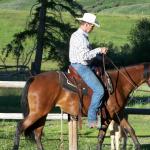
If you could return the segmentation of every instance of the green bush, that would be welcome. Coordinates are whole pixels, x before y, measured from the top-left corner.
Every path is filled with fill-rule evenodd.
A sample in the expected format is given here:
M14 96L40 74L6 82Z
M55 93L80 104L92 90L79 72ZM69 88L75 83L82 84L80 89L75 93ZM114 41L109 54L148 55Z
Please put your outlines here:
M146 18L143 19L138 21L135 27L135 28L132 29L130 35L129 39L130 39L131 44L132 48L131 51L132 49L132 57L135 58L131 60L136 63L139 62L146 62L150 61L150 20Z

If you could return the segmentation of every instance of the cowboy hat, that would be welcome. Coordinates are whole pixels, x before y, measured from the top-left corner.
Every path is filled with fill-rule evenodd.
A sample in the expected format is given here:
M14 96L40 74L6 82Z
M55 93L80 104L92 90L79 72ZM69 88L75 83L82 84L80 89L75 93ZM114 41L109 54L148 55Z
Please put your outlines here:
M93 24L94 25L98 27L100 27L99 23L96 21L96 16L94 14L88 13L84 13L83 17L81 18L76 18L77 20L82 21Z

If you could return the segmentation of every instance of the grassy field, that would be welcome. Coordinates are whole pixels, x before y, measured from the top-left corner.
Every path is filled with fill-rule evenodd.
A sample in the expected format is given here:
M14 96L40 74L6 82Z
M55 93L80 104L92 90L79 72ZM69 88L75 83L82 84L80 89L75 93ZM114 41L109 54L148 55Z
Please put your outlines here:
M115 16L98 14L98 19L101 25L101 28L95 28L93 32L90 36L90 39L92 43L107 43L112 42L116 45L119 46L123 45L128 42L128 38L131 28L133 28L137 20L145 16L118 16L120 15ZM29 12L25 11L11 10L2 10L0 13L0 50L5 47L5 45L11 41L13 37L14 34L23 30L26 26L27 20L31 19L29 18ZM42 70L46 70L55 69L57 68L57 63L55 62L49 61L47 62L43 62L42 65ZM13 57L9 57L7 60L7 65L16 63L16 59ZM32 49L33 45L33 41L30 41L26 43L26 50L28 50ZM0 64L2 64L1 60ZM28 65L31 66L31 64Z
M104 13L108 13L112 15L112 13L115 14L131 14L140 15L142 14L146 15L150 15L149 7L150 5L150 1L148 0L117 0L103 0L99 1L95 0L89 1L91 0L77 0L78 2L84 6L84 8L88 10L89 11L100 12Z
M35 4L36 2L36 0L31 0L33 1L29 0L0 0L0 9L4 9L15 10L30 10L31 6Z
M101 43L107 43L111 42L115 44L113 45L119 46L124 45L124 44L129 42L128 39L129 33L131 29L132 28L133 28L136 22L139 18L134 16L123 16L123 17L118 15L118 16L104 15L99 14L98 17L98 19L101 25L101 28L95 28L95 29L91 35L91 40L92 42Z
M130 30L134 27L136 21L144 17L150 18L150 4L149 0L107 0L103 1L103 4L100 4L101 1L93 0L76 0L79 2L86 8L90 11L93 11L97 13L98 19L102 27L94 30L90 37L91 42L98 43L104 43L113 42L116 46L121 46L128 42L128 38ZM18 32L23 31L27 23L30 18L29 13L30 8L34 4L36 0L0 0L0 52L4 46L12 40L14 34ZM140 142L143 146L143 150L150 150L150 130L149 128L150 116L129 115L129 121L134 128L138 136ZM44 133L42 141L46 150L59 150L61 145L60 136L60 121L47 121L44 131ZM0 112L21 112L20 105L20 100L21 90L10 89L4 90L0 89ZM9 150L12 148L15 129L17 121L1 120L0 123L0 150ZM97 142L96 136L97 138L98 131L93 129L88 129L87 126L86 118L83 118L83 126L82 130L79 130L79 150L94 150ZM141 92L135 92L134 95L134 99L129 102L129 107L146 108L150 108L150 104L144 100L149 100L150 94ZM21 139L20 148L22 150L35 150L36 148L35 144L26 140L22 135ZM63 126L64 150L68 150L68 134L67 121L63 121ZM49 70L57 68L57 62L49 61L42 63L42 70ZM110 149L110 144L109 131L104 142L104 150ZM133 144L130 137L129 137L127 145L128 146L127 150L134 149ZM9 64L15 64L16 59L12 57L6 62ZM27 43L27 49L31 49L33 45L33 41ZM145 86L141 89L147 89L147 86ZM58 112L60 110L55 109L54 111ZM0 66L2 63L0 60ZM76 26L78 25L76 22ZM66 15L66 13L63 14ZM72 18L69 19L72 20Z
M123 16L125 17L119 16L103 15L99 14L98 17L98 19L101 25L101 28L95 28L94 32L92 33L91 34L91 42L95 42L99 43L106 42L112 42L116 45L122 45L128 42L128 40L127 38L129 34L130 29L134 26L135 22L140 18L137 16ZM12 10L14 11L6 10L2 10L0 13L0 49L4 48L6 44L10 42L11 41L14 34L15 33L22 31L26 26L27 21L30 17L29 18L29 13L26 11L20 11ZM143 16L139 17L142 18L142 17Z
M30 19L29 11L11 10L2 9L0 12L0 59L4 57L2 55L1 53L2 49L13 39L13 35L16 33L23 31L26 27L27 24ZM57 69L57 62L51 61L44 62L43 60L42 66L42 70L50 70ZM16 59L15 57L10 55L6 62L7 62L7 65L16 65ZM34 41L29 39L25 43L26 46L25 46L28 51L33 49L33 45ZM31 60L31 63L34 59L34 55ZM2 61L0 61L0 65L3 65ZM31 65L32 64L29 64L29 68Z
M101 26L101 28L95 28L94 32L92 33L91 34L91 42L103 43L104 42L109 43L107 42L112 42L116 45L122 45L128 42L128 38L131 28L133 28L137 20L141 19L142 18L147 17L149 16L142 15L138 16L134 15L123 15L125 16L119 15L114 15L114 16L109 14L105 15L105 14L98 13L98 21L100 22ZM28 11L8 10L1 10L0 15L0 49L4 48L7 43L11 41L14 34L15 33L22 31L26 26L27 23L30 18L29 13ZM64 15L68 15L66 14L64 13Z
M114 15L115 14L123 14L127 13L128 14L132 14L134 15L138 13L138 15L149 15L150 11L149 13L150 3L146 3L144 4L136 4L128 6L126 5L115 8L117 9L111 8L102 10L101 13L106 13Z
M149 150L150 146L149 144L150 142L150 133L149 126L150 116L136 115L129 115L129 121L135 130L139 140L142 145L142 150ZM42 143L44 144L45 150L60 150L60 146L62 146L62 142L60 141L61 133L61 129L60 120L58 121L47 121L44 130L43 138L42 139ZM0 93L1 97L0 98L0 112L21 112L20 105L20 101L21 89L19 90L12 89L2 90L1 88ZM78 142L79 146L79 150L94 150L96 146L97 142L97 138L98 130L94 129L89 129L87 126L87 118L83 118L83 126L81 130L80 129L78 134L79 140ZM13 143L13 139L15 131L16 125L18 121L2 120L0 122L0 146L1 144L0 150L8 150L12 148ZM141 91L137 91L133 93L133 98L134 99L130 100L130 107L143 108L149 108L150 106L149 100L150 96L150 93L146 92L146 93ZM25 139L24 136L21 136L20 149L23 150L34 150L36 149L36 145L28 140ZM63 142L64 150L68 150L68 127L67 122L65 119L63 122ZM110 142L109 131L107 131L107 134L104 142L103 149L106 150L110 149ZM127 144L127 150L131 150L135 148L134 147L131 139L129 136ZM139 90L149 90L147 85L143 84ZM54 109L53 112L60 112L59 109Z
M149 7L149 1L147 0L143 0L139 2L138 0L130 1L132 0L126 0L128 1L123 0L119 1L119 0L112 1L114 0L109 0L103 1L103 4L96 4L101 2L100 1L94 0L95 1L85 0L77 0L77 2L80 2L84 6L88 8L92 6L93 10L102 7L104 7L103 11L98 11L97 13L98 19L101 25L101 28L95 28L94 32L92 33L91 34L90 39L92 43L107 43L111 42L115 44L117 46L121 46L129 42L128 39L129 33L131 29L135 26L136 21L144 17L150 17L150 10L145 7ZM24 27L25 29L28 21L29 21L30 17L29 15L31 6L37 1L35 0L31 1L27 0L26 1L22 0L0 0L0 10L1 8L0 15L0 52L13 38L14 34L24 30ZM58 69L57 66L57 62L47 61L49 62L43 62L42 65L42 70ZM10 56L7 60L7 65L12 64L16 64L16 58ZM33 42L29 40L26 44L26 50L28 50L32 49L34 40ZM64 14L68 18L67 14L65 12ZM72 21L72 18L67 19ZM1 60L0 62L0 66L2 64ZM135 10L135 13L133 13L133 10ZM78 26L77 22L75 25ZM30 68L31 64L29 64ZM140 9L144 8L143 10ZM139 9L134 9L137 8Z
M28 19L29 12L25 11L9 10L1 10L0 13L0 49L4 48L5 45L12 40L13 36L15 33L23 31L23 30L26 26L26 22Z
M60 145L61 147L63 143L64 150L68 150L68 126L67 121L63 120L63 142L62 144L60 140L61 134L61 128L60 121L47 121L44 130L43 139L42 137L42 142L45 148L45 150L60 150ZM145 122L150 122L150 116L129 116L129 122L131 123L135 130L139 140L142 145L142 150L149 150L150 146L149 144L150 142L150 135L149 124ZM83 118L83 125L81 131L79 128L78 136L79 140L78 141L79 146L79 150L94 150L96 146L97 142L97 138L98 130L94 129L90 129L87 127L86 118ZM15 134L16 121L8 121L2 120L4 121L0 121L0 146L1 144L0 150L8 150L12 148L13 142L14 132ZM24 136L21 136L20 149L23 150L34 150L36 149L36 145L28 140L25 139ZM104 142L103 149L106 150L110 149L110 144L109 131L107 131L107 134ZM127 143L127 150L131 150L135 148L134 147L131 139L129 136Z

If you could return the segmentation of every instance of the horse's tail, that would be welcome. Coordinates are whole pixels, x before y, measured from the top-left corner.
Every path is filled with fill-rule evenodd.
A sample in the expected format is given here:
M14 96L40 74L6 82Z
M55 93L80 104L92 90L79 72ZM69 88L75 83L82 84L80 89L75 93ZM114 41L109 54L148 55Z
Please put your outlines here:
M34 79L34 77L32 77L28 79L24 88L22 92L21 101L21 106L24 119L29 113L29 109L28 100L27 95L28 97L28 90L30 85ZM34 134L30 128L29 126L28 130L27 128L24 133L26 137L29 137L33 138L34 136Z
M32 77L28 79L24 88L22 92L21 101L21 106L24 118L29 114L29 109L27 95L28 97L28 90L31 83L34 79L34 77Z

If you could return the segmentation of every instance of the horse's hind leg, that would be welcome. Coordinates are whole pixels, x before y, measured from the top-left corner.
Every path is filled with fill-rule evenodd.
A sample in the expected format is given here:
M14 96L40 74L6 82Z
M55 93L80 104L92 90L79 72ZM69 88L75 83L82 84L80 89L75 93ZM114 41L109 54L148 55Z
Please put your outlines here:
M36 113L32 113L30 114L23 120L19 123L18 123L15 136L13 150L18 150L19 149L19 145L20 137L21 133L31 126L32 125L39 119L42 117L42 116Z
M41 141L42 131L44 126L42 126L37 128L34 130L36 145L37 143L37 149L39 150L43 150L44 149L42 144Z
M121 127L125 129L125 131L127 131L130 135L135 145L135 149L138 150L140 150L141 149L140 144L138 140L134 130L127 120L124 118L120 121L120 123Z
M19 149L20 135L22 131L21 127L21 123L23 122L18 122L16 129L16 131L14 139L14 143L13 150L18 150Z
M37 145L37 149L39 150L43 150L43 147L41 141L42 132L45 124L46 118L46 116L42 117L39 121L38 119L37 123L38 124L34 130L35 140Z

